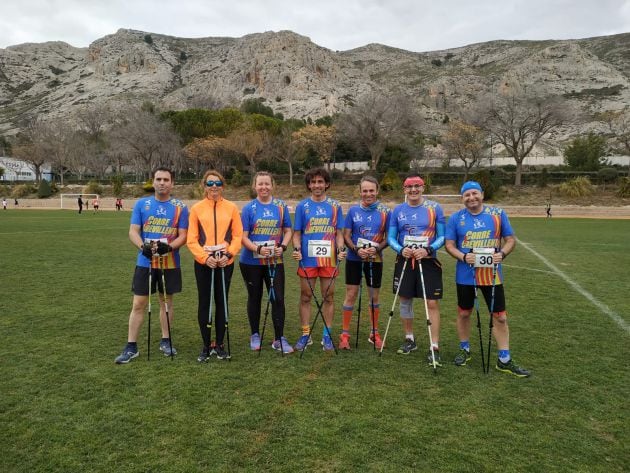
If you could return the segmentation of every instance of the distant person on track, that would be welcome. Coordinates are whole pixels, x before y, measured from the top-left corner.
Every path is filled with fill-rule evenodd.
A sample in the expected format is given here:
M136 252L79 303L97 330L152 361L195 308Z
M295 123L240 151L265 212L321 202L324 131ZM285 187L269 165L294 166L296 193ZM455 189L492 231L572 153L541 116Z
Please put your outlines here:
M552 215L551 204L549 201L546 206L546 217L548 218L552 218Z
M461 188L462 201L465 207L451 215L447 223L445 250L457 260L456 269L456 277L458 312L456 325L460 341L460 350L454 361L455 366L464 366L471 358L470 340L471 322L470 317L474 307L477 290L481 292L492 315L493 325L492 331L498 348L498 357L495 368L500 371L519 377L530 377L529 371L516 365L512 359L509 347L509 334L501 263L515 249L516 239L507 215L504 209L483 205L484 196L482 187L477 181L467 181ZM492 256L491 261L486 260L488 255Z
M2 203L4 211L5 210L7 210L7 202L6 198L3 198Z
M78 213L81 214L83 209L84 202L83 201L82 196L79 196L77 200L78 208Z
M161 167L154 171L153 176L154 196L142 198L136 202L132 212L129 233L130 240L138 249L136 264L132 285L133 305L129 318L128 341L122 352L114 361L118 364L126 364L139 355L137 340L149 298L149 291L154 294L158 289L160 308L160 322L162 334L159 349L167 356L175 355L178 351L170 344L164 296L165 292L168 305L169 324L172 329L173 317L173 294L181 292L182 284L179 249L186 242L188 225L188 209L184 203L171 197L174 182L172 170ZM162 287L162 272L160 268L160 258L162 265L166 287ZM151 279L151 288L148 287Z

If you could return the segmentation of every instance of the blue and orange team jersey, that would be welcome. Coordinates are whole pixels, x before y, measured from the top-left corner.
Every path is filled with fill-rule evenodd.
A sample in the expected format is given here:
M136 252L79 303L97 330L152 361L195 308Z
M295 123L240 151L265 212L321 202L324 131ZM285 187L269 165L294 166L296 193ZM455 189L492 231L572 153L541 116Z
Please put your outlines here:
M513 236L514 234L507 215L502 208L484 206L480 214L474 215L464 208L451 215L446 226L445 239L455 242L459 250L465 253L471 252L475 249L488 248L498 250L501 246L502 237ZM456 265L456 284L487 286L492 285L492 268L476 268L459 260ZM495 284L501 284L503 280L501 265L499 263L496 275Z
M270 203L266 204L261 203L258 199L254 199L244 207L241 212L241 219L244 231L248 232L248 236L251 241L256 244L262 244L273 241L276 247L282 243L284 229L291 228L291 220L287 205L283 200L274 198ZM265 264L270 263L268 259L260 258L252 251L244 249L241 252L239 261L244 264L255 265ZM280 264L283 262L282 257L278 257L275 264Z
M445 219L442 207L435 201L425 199L419 206L412 206L406 203L396 206L392 213L389 226L397 231L397 242L404 247L406 236L417 237L427 237L429 246L435 241L437 233L437 225L440 224L444 225Z
M351 230L351 240L355 246L359 246L358 243L359 238L380 244L386 240L388 228L390 223L391 210L385 205L379 203L373 208L365 208L359 205L351 206L345 218L345 228ZM356 252L349 249L347 259L351 261L362 261ZM382 262L382 255L379 251L373 261Z
M301 241L302 263L305 267L336 267L336 232L343 229L343 214L341 206L335 199L327 198L321 202L315 202L310 198L302 200L296 207L294 229L301 232ZM309 246L313 254L320 254L323 256L309 256Z
M189 213L185 204L179 200L172 198L165 202L158 201L154 196L144 199L140 199L134 206L131 216L131 225L140 225L142 241L162 241L170 244L178 235L179 229L187 230ZM178 249L163 255L163 266L166 270L180 267L180 257ZM160 267L158 258L153 258L152 262L138 251L136 266L145 267Z

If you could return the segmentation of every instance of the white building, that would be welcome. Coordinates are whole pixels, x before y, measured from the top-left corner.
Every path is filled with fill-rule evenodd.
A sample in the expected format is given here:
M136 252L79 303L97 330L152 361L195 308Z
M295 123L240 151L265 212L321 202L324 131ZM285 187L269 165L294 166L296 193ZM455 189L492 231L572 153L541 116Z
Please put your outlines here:
M0 181L8 181L12 182L19 181L35 181L36 177L33 166L26 162L17 159L6 157L0 157L0 168L4 168L4 173L0 177ZM41 168L42 178L48 181L52 181L52 175L50 163L45 163Z

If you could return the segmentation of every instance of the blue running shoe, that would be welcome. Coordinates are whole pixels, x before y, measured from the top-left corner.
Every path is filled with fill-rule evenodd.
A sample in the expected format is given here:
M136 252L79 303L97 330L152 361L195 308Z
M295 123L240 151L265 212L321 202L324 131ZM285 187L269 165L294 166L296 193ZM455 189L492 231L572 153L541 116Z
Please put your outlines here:
M253 351L259 351L261 348L261 341L260 336L258 333L254 333L250 338L250 349Z
M293 348L297 351L301 351L305 349L307 345L312 345L312 340L309 335L302 335L298 340Z
M285 337L281 337L281 340L275 340L272 344L272 348L277 351L280 351L282 345L282 350L284 354L289 354L294 352L294 350Z
M135 351L127 345L126 345L122 352L115 360L115 364L127 364L133 359L139 356L139 352L136 347Z
M164 340L160 341L159 349L163 352L165 356L171 356L171 348L172 348L172 355L176 355L177 354L177 350L173 347L171 347L171 345L168 339Z
M331 338L327 335L325 335L322 339L321 343L324 351L330 351L334 350L334 346Z

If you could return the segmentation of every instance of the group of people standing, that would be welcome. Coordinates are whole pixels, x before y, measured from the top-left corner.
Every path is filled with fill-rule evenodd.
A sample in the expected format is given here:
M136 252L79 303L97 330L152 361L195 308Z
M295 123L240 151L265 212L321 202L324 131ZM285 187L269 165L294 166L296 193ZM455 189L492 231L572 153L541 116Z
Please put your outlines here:
M363 283L365 277L370 330L368 341L381 351L387 341L379 333L380 295L383 271L383 253L388 245L396 254L392 292L400 299L400 313L405 339L396 353L407 355L418 349L413 327L413 298L424 299L430 342L426 361L436 367L444 363L440 354L440 317L439 300L443 297L442 267L436 253L443 247L456 260L457 322L460 350L454 360L456 366L465 366L471 358L470 335L472 313L480 291L491 313L492 331L498 346L496 369L521 377L530 377L530 372L516 365L511 357L501 262L515 247L515 237L506 214L502 209L484 205L482 186L471 180L461 187L463 207L446 221L441 205L423 197L424 182L419 175L411 174L404 180L405 201L392 211L378 200L379 184L375 178L367 175L360 180L360 203L350 207L344 219L341 204L327 195L332 181L329 172L321 167L305 173L305 184L310 195L297 204L292 226L287 204L273 195L275 181L269 172L258 172L251 183L256 197L239 212L235 204L224 198L225 180L218 171L207 171L203 177L204 199L188 209L182 202L171 197L174 182L170 169L158 168L154 174L155 196L137 201L132 213L129 238L139 249L132 286L134 297L129 322L128 341L115 363L124 364L138 356L137 338L150 297L149 292L159 291L161 333L160 350L169 357L176 354L169 338L173 315L173 294L182 291L178 249L186 243L193 256L198 295L198 321L202 342L198 362L206 362L213 356L222 359L230 359L228 296L236 257L239 253L239 268L248 293L247 312L251 334L250 349L261 350L261 317L263 294L267 295L267 313L270 305L274 335L270 347L285 354L306 349L314 340L312 310L313 298L322 317L321 347L326 351L334 351L333 330L335 284L344 259L346 291L342 309L342 325L338 340L338 349L351 350L351 324L357 297L360 311ZM285 336L285 275L283 257L291 242L293 248L290 255L298 264L297 274L300 279L299 312L302 333L293 346ZM315 294L318 279L321 299Z

